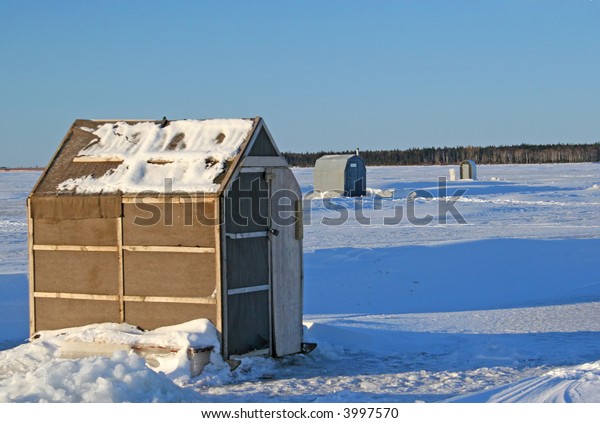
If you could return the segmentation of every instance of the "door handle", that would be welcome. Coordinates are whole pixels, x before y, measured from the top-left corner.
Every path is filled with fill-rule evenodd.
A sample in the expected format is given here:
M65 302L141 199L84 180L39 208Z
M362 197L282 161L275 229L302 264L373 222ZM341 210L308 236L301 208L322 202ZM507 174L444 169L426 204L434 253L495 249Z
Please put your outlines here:
M270 231L269 232L275 236L278 236L280 232L279 230L272 228L268 230Z

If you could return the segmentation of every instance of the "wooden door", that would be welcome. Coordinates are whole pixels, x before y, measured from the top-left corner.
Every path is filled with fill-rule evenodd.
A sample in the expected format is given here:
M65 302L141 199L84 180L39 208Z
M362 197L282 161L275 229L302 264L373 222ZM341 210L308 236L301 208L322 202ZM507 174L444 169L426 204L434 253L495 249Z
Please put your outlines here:
M269 236L271 251L273 349L273 355L280 356L300 352L301 348L303 328L302 323L303 292L302 285L303 278L302 263L302 200L300 188L292 172L287 168L275 168L268 170L267 177L270 181L271 195L271 229Z

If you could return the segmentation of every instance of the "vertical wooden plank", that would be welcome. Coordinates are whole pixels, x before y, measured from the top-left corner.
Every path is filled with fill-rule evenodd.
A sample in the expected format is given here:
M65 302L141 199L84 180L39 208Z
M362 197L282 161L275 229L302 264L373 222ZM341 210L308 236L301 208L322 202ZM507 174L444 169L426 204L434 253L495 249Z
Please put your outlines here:
M120 323L125 323L124 292L125 274L123 246L123 216L120 216L117 220L117 237L118 259L118 264L119 268L118 275L119 281L118 285L119 307L119 313Z
M33 219L31 216L31 201L29 197L27 200L28 234L28 262L29 284L29 319L30 335L32 335L36 332L35 311L35 301L34 297L35 287L35 277L34 256L33 247L34 243L33 236L34 236L33 229Z
M226 203L225 198L229 190L226 190L219 198L219 221L217 226L219 234L220 258L220 276L221 274L220 294L218 297L217 312L221 317L221 323L222 327L221 334L221 348L222 354L225 359L229 359L228 337L227 300L228 285L227 282L227 267L226 232L226 218L225 213L230 211L226 210Z
M221 244L220 225L218 224L219 220L214 224L215 238L215 252L214 256L215 262L215 279L216 287L217 309L215 326L218 332L222 334L223 326L223 316L221 304L222 290L221 254ZM220 205L218 200L213 201L214 213L215 219L219 219L220 213Z

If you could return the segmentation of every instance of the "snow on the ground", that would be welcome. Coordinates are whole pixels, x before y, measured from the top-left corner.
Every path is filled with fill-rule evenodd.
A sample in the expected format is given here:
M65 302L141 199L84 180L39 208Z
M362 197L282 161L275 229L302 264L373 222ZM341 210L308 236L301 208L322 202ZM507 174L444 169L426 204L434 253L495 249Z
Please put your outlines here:
M305 254L305 274L307 289L305 293L305 313L310 314L366 313L371 314L457 311L571 303L598 300L600 292L600 276L591 269L597 269L600 252L600 239L539 240L535 239L490 239L465 243L392 247L378 249L344 248L319 250ZM336 298L331 303L322 298Z
M568 403L577 402L600 403L600 361L577 366L554 369L540 376L529 378L480 393L468 395L451 400L451 402L507 402Z
M446 193L439 189L438 177L448 177L450 166L368 167L367 187L394 191L394 200L368 198L362 201L362 207L355 213L355 199L335 199L325 204L320 200L312 200L310 209L305 206L305 251L347 247L364 248L376 248L412 245L435 245L452 242L505 238L549 239L600 238L600 190L589 189L600 183L600 163L584 163L575 165L565 164L541 165L478 165L478 181L446 181ZM418 190L430 192L432 199L419 198L415 201L413 210L416 219L425 219L429 214L433 221L426 225L413 225L408 218L406 197ZM457 195L461 189L467 192L453 204L467 224L458 224L450 213L445 213L439 197ZM310 192L313 187L312 169L295 169L295 173L304 192ZM356 220L362 216L371 220L368 225L362 225ZM334 224L322 225L323 218L335 219ZM446 225L439 222L440 215L447 217ZM399 222L395 223L394 216L400 216Z
M28 321L26 233L24 199L39 174L0 176L1 211L0 236L0 349L20 345L0 353L0 395L10 379L21 392L19 398L0 397L4 401L41 401L359 402L478 401L559 401L598 402L600 346L600 278L597 265L600 254L600 189L600 164L547 165L478 166L478 181L449 181L445 192L438 187L438 176L448 176L449 166L368 168L368 187L395 191L393 199L366 198L355 211L353 199L315 200L305 203L305 338L320 344L313 353L280 359L246 358L235 372L211 364L196 378L157 373L145 366L140 358L119 353L113 356L70 360L58 359L55 348L47 341L26 344ZM468 190L453 205L467 223L461 225L448 213L446 225L440 222L444 204L459 188ZM312 169L293 169L305 193L312 189ZM432 217L426 225L411 224L406 213L411 206L415 218ZM416 198L412 205L405 199L415 190L431 198ZM91 380L95 377L101 381L95 391ZM30 392L22 378L38 389ZM43 388L40 380L52 381ZM73 375L61 379L63 371Z
M28 286L28 279L26 274L0 274L0 350L14 346L24 342L29 335Z

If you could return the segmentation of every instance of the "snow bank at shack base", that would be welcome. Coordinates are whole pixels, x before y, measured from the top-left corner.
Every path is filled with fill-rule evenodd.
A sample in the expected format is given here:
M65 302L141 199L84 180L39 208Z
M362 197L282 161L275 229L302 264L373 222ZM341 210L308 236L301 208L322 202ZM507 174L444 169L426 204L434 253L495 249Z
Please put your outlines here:
M206 319L199 319L182 324L145 331L127 324L104 323L53 331L43 331L36 334L28 344L24 344L13 349L0 352L0 373L5 376L0 384L0 402L192 402L198 400L197 394L190 388L182 387L190 378L190 365L187 354L188 348L213 347L207 368L212 373L229 372L229 366L221 359L219 342L216 328ZM170 353L151 356L152 364L133 351L147 348L152 349L158 347L168 349ZM85 346L97 347L98 355L91 354ZM78 350L81 358L64 358ZM114 351L107 356L108 346Z

